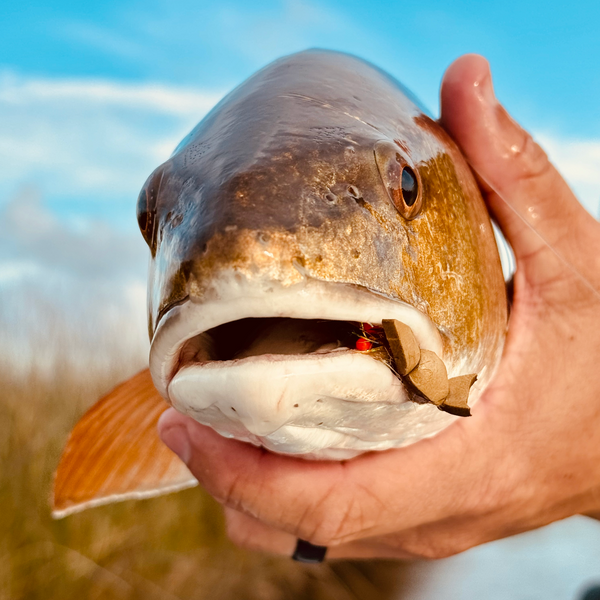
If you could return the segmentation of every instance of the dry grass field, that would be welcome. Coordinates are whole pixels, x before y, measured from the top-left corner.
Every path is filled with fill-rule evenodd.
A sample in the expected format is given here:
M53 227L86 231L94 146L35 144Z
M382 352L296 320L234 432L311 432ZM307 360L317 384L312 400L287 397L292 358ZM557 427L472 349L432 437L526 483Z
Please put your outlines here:
M113 386L143 366L143 353L122 342L123 318L117 318L110 327L86 331L83 322L66 313L49 311L43 324L44 306L38 314L38 325L24 332L15 309L8 315L6 302L0 311L0 336L5 360L0 361L0 600L137 599L261 599L353 599L392 598L400 580L398 566L391 563L338 562L315 567L293 563L290 559L265 556L239 550L226 539L219 506L199 488L156 499L99 507L55 522L50 516L49 499L53 473L69 431L84 410ZM90 347L90 336L96 336L96 347ZM22 335L30 336L24 350Z

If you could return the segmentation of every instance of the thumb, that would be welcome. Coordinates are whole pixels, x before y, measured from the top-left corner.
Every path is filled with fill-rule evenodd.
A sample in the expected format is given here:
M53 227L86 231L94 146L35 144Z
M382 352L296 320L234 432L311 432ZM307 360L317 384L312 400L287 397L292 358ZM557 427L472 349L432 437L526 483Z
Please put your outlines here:
M578 247L574 248L568 232L580 224L585 225L591 218L579 203L564 180L532 137L515 122L495 97L488 61L477 55L465 55L454 62L448 69L443 79L441 91L441 123L459 145L480 180L489 207L512 246L520 268L531 273L540 273L540 263L553 256L555 264L557 255L570 264L577 260Z

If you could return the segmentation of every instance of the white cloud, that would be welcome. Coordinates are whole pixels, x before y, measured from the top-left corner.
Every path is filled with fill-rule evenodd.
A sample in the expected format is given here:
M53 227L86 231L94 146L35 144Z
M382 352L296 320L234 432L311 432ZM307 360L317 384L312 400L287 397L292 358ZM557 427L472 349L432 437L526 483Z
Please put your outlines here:
M0 77L0 163L4 166L0 172L0 203L24 183L33 183L51 200L68 200L78 202L84 209L86 201L110 203L127 200L133 204L143 183L152 170L168 157L173 148L219 99L220 93L150 84L138 85L113 81L27 78L5 72Z
M43 272L40 265L36 262L32 260L27 260L18 259L14 260L8 260L0 263L0 286L10 284L17 283L25 279L30 279L37 276L39 277L43 275Z
M0 254L7 269L4 273L6 278L16 279L15 266L20 265L23 277L26 273L38 274L35 264L46 277L72 277L82 282L105 280L116 281L144 278L147 259L147 249L141 235L122 232L105 222L94 219L80 220L74 226L50 212L44 205L40 193L34 188L29 187L21 190L0 212Z
M559 137L546 133L540 133L536 135L537 141L545 150L553 162L569 183L581 202L592 215L600 219L600 139L580 139Z
M140 235L122 232L106 223L93 219L78 223L75 228L46 210L38 191L33 188L24 188L0 212L0 353L5 367L10 367L13 374L26 377L31 368L51 376L56 368L70 366L80 369L109 370L117 365L119 359L134 363L141 368L146 360L148 348L145 305L147 250Z
M35 79L20 77L10 72L5 72L0 75L0 102L8 106L28 106L34 109L41 103L56 102L84 102L92 106L113 106L119 108L131 108L137 110L151 110L159 113L177 115L187 118L201 118L223 95L219 93L210 93L183 87L169 87L158 84L138 84L95 79Z

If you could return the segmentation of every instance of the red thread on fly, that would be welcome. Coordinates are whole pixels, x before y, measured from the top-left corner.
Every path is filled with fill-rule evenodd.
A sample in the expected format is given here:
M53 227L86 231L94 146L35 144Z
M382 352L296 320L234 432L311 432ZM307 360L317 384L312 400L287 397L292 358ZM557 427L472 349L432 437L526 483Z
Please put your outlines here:
M385 336L382 326L375 326L369 323L360 323L360 332L354 348L359 351L369 351L375 346L380 346L384 344Z

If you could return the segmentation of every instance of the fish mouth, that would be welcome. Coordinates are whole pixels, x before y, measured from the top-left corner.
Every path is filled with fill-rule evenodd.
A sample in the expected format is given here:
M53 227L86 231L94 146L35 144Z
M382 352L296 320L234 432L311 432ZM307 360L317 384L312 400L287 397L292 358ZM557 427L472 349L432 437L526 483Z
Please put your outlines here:
M414 418L405 419L406 414L415 410L432 409L437 423L441 414L436 408L411 402L404 386L387 364L356 348L362 324L380 325L383 319L396 319L410 326L421 346L443 357L443 344L437 328L427 315L406 303L388 298L360 286L307 279L298 284L284 285L265 280L250 280L233 273L219 278L202 299L192 299L169 310L160 321L151 346L150 369L156 388L175 408L227 436L251 442L279 452L309 455L316 458L346 458L369 449L381 449L415 441L414 436L432 435L441 428L414 427ZM398 438L398 427L404 416L406 430ZM399 422L390 427L390 417Z

